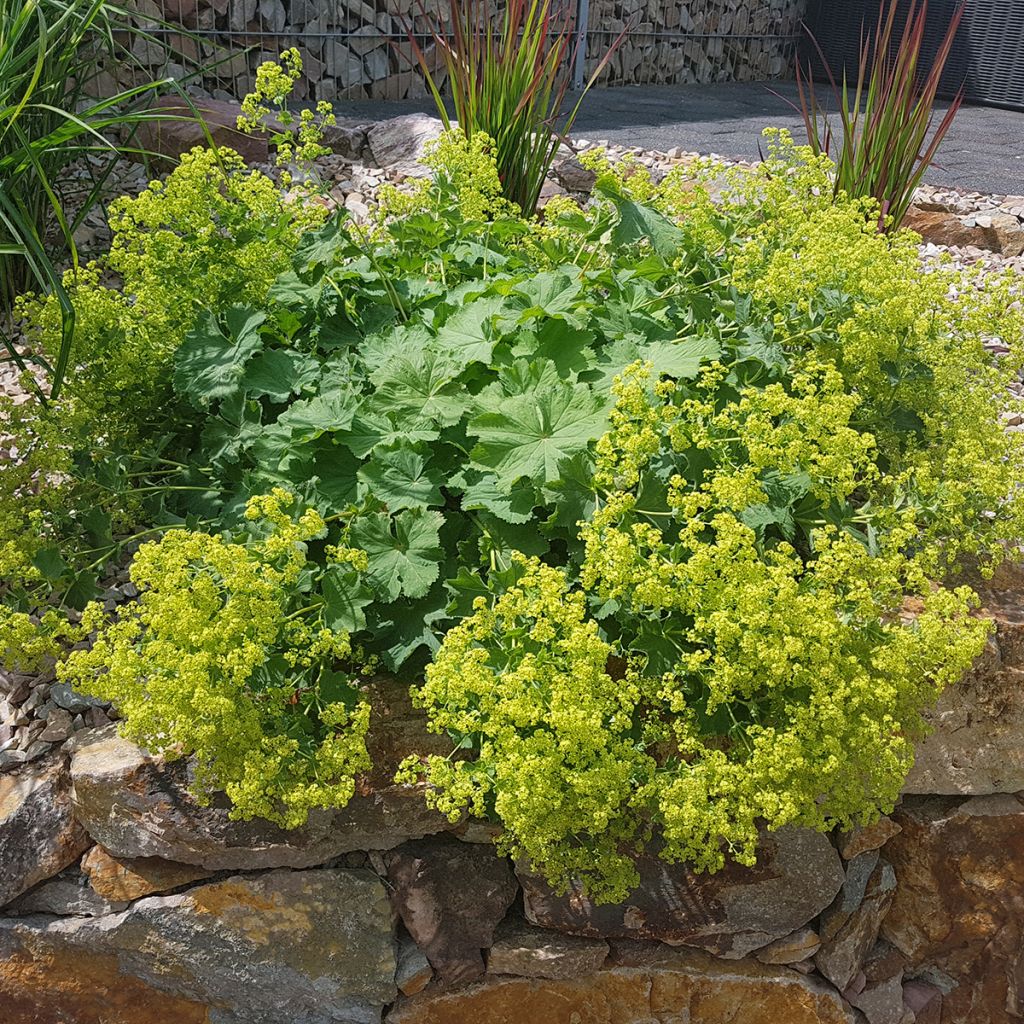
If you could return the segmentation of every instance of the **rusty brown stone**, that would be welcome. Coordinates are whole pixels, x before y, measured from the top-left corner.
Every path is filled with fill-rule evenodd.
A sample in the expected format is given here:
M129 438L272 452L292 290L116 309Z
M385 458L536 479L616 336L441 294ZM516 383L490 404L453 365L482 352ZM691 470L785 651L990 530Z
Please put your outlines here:
M192 779L189 761L168 762L150 756L130 741L118 737L114 727L83 734L71 761L75 813L94 840L117 858L157 857L210 870L248 870L273 867L312 867L348 852L389 849L409 839L429 835L452 827L445 817L425 805L423 785L396 785L392 779L400 761L408 754L446 751L447 740L426 733L423 714L412 709L407 685L383 678L372 681L368 688L373 711L367 744L374 768L357 779L356 794L344 809L312 811L306 825L288 831L263 820L237 821L229 818L230 804L223 796L215 796L209 806L200 806L189 792Z
M920 234L924 241L943 246L960 247L973 246L999 253L1007 257L1019 256L1024 251L1024 230L1015 216L997 213L989 216L987 226L976 225L970 226L957 214L935 210L926 211L910 207L902 225Z
M36 884L55 875L76 861L90 844L89 838L73 816L67 760L62 755L23 769L20 773L0 776L0 906L5 905Z
M128 859L114 858L98 844L86 853L81 865L82 871L88 876L90 884L97 894L111 901L130 901L152 894L167 892L184 885L210 877L211 873L193 866L180 864L155 857Z
M487 973L555 979L573 978L592 974L602 967L609 955L609 945L605 940L562 935L545 929L532 928L520 920L503 924L496 935L487 960Z
M60 949L27 943L22 949L8 954L0 943L0 998L4 1024L171 1024L210 1024L209 1008L200 1002L162 992L137 978L121 972L116 955L66 948Z
M825 983L782 967L772 967L749 961L725 962L695 950L661 948L621 952L614 966L585 978L560 980L490 977L482 983L451 992L431 991L398 1003L386 1018L388 1024L577 1024L723 1024L854 1024L855 1018L836 991Z
M269 159L269 147L266 135L249 135L237 129L237 119L240 112L240 104L224 100L202 99L195 101L195 112L186 104L178 102L162 102L153 112L154 116L144 120L137 133L136 142L138 147L152 155L163 156L174 160L195 147L208 145L206 130L216 146L231 148L240 154L247 163L263 163Z
M883 816L871 825L854 828L849 832L841 834L839 838L839 851L842 858L849 861L864 853L879 849L891 838L900 831L900 826L889 817Z
M295 1019L307 1024L374 1021L395 997L395 957L391 910L381 879L366 870L321 869L306 871L280 870L234 877L196 887L183 894L142 898L121 912L98 917L0 917L0 984L20 1003L38 1014L24 1017L25 1024L104 1024L123 1018L105 1012L107 1001L116 1007L121 989L134 992L139 1004L138 1017L124 1016L125 1024L158 1020L163 1024L207 1021L205 1007L215 1024L278 1024ZM62 984L75 992L95 988L90 997L100 1009L98 1017L72 1016L74 1000L49 1017L47 1008L60 996L34 992L23 978L26 961L57 965L52 986L59 995ZM150 989L158 990L151 1003L165 1011L165 1017L148 1017ZM0 1002L0 1020L7 1024L6 1005Z
M809 830L787 828L763 835L755 868L730 863L716 874L695 874L684 865L667 863L651 852L637 859L640 884L621 904L594 905L578 887L563 896L555 893L542 878L521 866L516 869L523 887L526 917L531 923L572 934L605 938L648 939L699 947L727 958L739 958L805 926L833 901L845 879L840 858L826 836Z
M953 980L956 986L942 996L941 1024L1003 1024L1024 1014L1024 801L1020 796L996 795L966 799L946 797L907 797L893 816L903 830L886 845L886 856L893 864L898 882L891 908L882 925L882 936L906 956L910 977L923 967L937 970Z
M490 847L466 844L450 837L436 837L409 843L384 856L393 904L409 933L425 954L442 985L464 984L484 974L483 950L491 947L495 931L517 895L518 888L509 862Z
M806 926L756 951L756 959L765 964L774 965L790 965L807 960L817 952L821 945L820 937L815 929Z

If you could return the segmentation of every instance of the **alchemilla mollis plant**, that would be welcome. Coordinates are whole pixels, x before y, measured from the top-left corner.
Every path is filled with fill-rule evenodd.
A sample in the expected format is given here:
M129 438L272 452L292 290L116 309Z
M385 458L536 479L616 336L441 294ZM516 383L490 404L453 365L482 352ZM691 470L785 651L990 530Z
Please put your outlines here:
M989 628L957 574L968 563L988 571L1024 533L1022 438L1001 428L1022 363L1022 316L1010 281L920 266L912 235L879 235L872 200L832 200L828 161L778 135L757 172L680 167L656 185L636 167L591 160L599 178L590 204L554 199L537 220L505 201L487 138L450 133L428 158L434 176L408 193L388 193L373 224L357 225L240 168L229 154L197 154L140 201L122 203L109 267L123 269L124 291L105 287L102 264L79 290L85 332L76 375L59 404L3 408L4 426L26 458L12 472L0 516L4 596L0 651L26 669L56 658L60 677L116 705L125 735L168 756L193 756L199 797L225 790L236 815L299 826L312 808L345 806L367 766L368 676L382 668L407 678L432 730L451 739L451 756L408 758L398 779L427 782L427 800L456 820L468 813L499 823L501 849L528 860L560 888L578 879L596 899L620 899L636 881L633 855L646 845L704 871L755 859L759 831L797 824L823 830L869 821L895 802L928 706L980 653ZM140 597L112 612L95 597L106 569L126 563ZM57 320L47 301L23 306L43 345L54 343ZM985 345L996 336L1010 353L995 359Z

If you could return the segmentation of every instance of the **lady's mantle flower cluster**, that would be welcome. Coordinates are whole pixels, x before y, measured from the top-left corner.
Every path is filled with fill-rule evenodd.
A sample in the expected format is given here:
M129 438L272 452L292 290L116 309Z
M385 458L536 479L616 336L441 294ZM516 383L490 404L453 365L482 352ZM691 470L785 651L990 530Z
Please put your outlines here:
M847 827L892 807L912 759L912 740L923 732L922 710L969 666L984 645L989 623L970 616L971 592L931 586L915 557L913 512L870 504L879 487L875 439L852 425L859 405L832 366L810 362L787 383L736 389L723 366L712 365L694 387L652 380L651 367L635 364L619 379L612 428L598 446L597 480L605 499L581 532L587 549L576 590L558 570L530 560L516 584L449 633L416 698L427 707L433 727L463 739L466 760L431 758L425 769L433 804L451 813L494 814L504 826L503 848L528 858L558 886L581 877L597 898L622 898L636 877L628 856L655 829L663 857L716 871L727 857L753 864L761 826ZM645 508L661 482L664 509ZM919 609L911 620L900 613L908 599ZM616 610L598 620L587 614L597 608Z
M325 694L327 680L338 683L336 664L350 655L349 636L331 631L293 605L304 597L297 590L307 565L306 542L325 533L323 519L310 509L294 519L287 512L294 498L277 489L272 494L251 499L246 513L257 534L243 543L202 532L174 530L141 547L131 567L132 580L142 593L137 603L110 622L96 603L85 610L82 624L99 631L90 649L73 651L59 669L61 678L118 707L124 735L167 757L195 755L195 784L200 800L216 789L225 790L233 805L232 818L264 817L290 828L304 822L311 807L344 807L354 792L354 775L370 766L364 740L369 722L369 707L349 680L341 679L342 700Z

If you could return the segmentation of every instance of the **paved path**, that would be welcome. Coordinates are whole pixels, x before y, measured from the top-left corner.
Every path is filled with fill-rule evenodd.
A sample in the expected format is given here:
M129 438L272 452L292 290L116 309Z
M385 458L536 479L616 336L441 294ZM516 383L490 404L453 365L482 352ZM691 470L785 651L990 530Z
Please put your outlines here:
M572 135L593 140L599 139L664 151L676 147L735 158L756 159L761 130L768 125L790 128L798 140L804 138L801 118L781 96L795 100L796 88L792 82L772 83L725 83L709 85L623 87L594 90L585 98ZM925 181L988 193L1024 195L1024 112L974 106L962 108ZM377 118L417 110L432 112L431 100L391 102L341 101L335 105L339 114Z

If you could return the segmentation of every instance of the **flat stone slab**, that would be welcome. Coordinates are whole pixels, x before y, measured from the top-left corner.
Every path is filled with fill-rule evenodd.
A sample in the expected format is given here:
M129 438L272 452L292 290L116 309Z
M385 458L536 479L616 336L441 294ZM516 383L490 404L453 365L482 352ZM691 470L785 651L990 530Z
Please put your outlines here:
M37 917L0 919L0 997L25 1010L17 1021L98 1021L123 1024L284 1024L377 1024L383 1007L395 999L395 958L390 905L379 877L363 870L277 871L251 876L239 876L197 887L185 894L141 899L123 912L97 917ZM124 992L131 994L137 1017L115 1012ZM45 966L43 985L32 965Z

